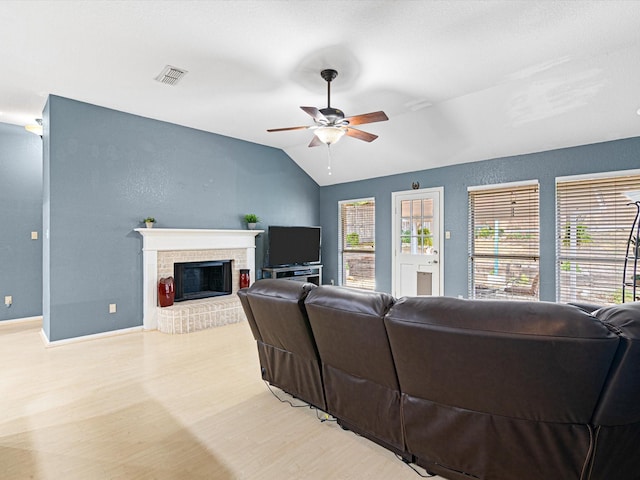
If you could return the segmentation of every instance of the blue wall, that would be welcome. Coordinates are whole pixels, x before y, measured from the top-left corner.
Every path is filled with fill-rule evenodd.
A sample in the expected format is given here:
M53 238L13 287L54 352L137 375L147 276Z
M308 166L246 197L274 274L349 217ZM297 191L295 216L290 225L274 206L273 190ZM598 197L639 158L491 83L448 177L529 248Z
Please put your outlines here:
M540 269L541 273L540 294L542 300L555 301L555 177L563 176L634 169L640 168L640 137L539 153L477 162L384 177L332 186L322 187L320 193L320 213L324 239L323 248L324 270L322 279L326 282L338 278L337 267L338 243L329 239L337 239L338 225L338 201L368 197L376 197L376 285L378 290L391 292L392 252L391 198L392 192L410 190L412 182L419 181L421 188L444 187L444 229L451 232L451 239L445 241L444 249L445 273L445 296L467 295L468 251L468 224L467 187L537 179L540 183L541 249Z
M45 109L44 170L42 165L43 143L38 137L17 126L0 124L0 300L13 294L14 304L9 310L0 302L0 320L45 315L43 328L51 341L142 324L142 278L141 237L133 231L148 214L156 217L158 227L193 228L245 228L240 216L251 211L263 217L262 229L270 225L302 224L323 225L324 282L337 278L337 201L372 196L376 198L377 257L376 261L377 289L391 292L391 192L410 190L413 181L419 181L422 188L444 186L445 230L451 231L451 239L445 241L445 295L467 295L467 186L537 179L540 183L541 233L541 299L555 300L555 177L640 168L640 138L630 139L427 170L320 188L280 150L52 96ZM266 240L263 234L257 240L257 266L262 264ZM109 302L118 304L117 314L107 314ZM41 240L30 241L30 231L39 231Z
M50 231L44 247L44 329L50 341L142 325L142 237L132 229L142 226L141 218L155 216L158 228L245 228L242 218L245 213L256 213L263 221L258 228L264 228L271 224L319 224L319 186L309 177L281 150L137 116L51 95L44 113L45 134L44 161L44 225ZM264 253L264 234L257 238L256 265L262 265ZM108 314L108 303L117 303L117 314Z
M42 141L40 137L28 132L22 127L0 123L0 320L15 319L42 315L42 243L41 239L42 225ZM13 296L13 305L9 308L5 307L4 298L7 294ZM39 240L31 240L32 231L38 232Z

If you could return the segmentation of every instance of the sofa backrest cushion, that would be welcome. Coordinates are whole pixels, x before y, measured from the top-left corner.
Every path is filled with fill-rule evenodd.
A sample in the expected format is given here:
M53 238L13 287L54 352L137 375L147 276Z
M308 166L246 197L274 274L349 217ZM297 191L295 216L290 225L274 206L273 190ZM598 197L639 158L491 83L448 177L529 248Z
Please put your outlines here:
M341 425L390 448L397 453L405 452L401 412L401 395L384 323L384 317L395 300L388 294L335 286L321 286L310 292L305 303L321 359L327 411L336 417Z
M313 284L283 279L269 279L255 282L248 290L247 295L258 329L264 343L293 353L304 357L317 359L317 351L304 305L304 301L309 291L316 287Z
M614 363L610 373L608 383L600 403L594 422L599 425L624 425L640 422L640 302L635 302L603 308L593 314L621 339Z
M397 378L383 320L394 301L393 296L383 293L351 289L346 287L320 286L309 293L305 302L322 362L357 377L373 381L392 389L398 390Z
M586 423L590 421L618 344L616 336L594 317L574 306L548 303L481 300L466 300L444 297L400 298L385 319L402 393L445 405L498 415L549 422Z

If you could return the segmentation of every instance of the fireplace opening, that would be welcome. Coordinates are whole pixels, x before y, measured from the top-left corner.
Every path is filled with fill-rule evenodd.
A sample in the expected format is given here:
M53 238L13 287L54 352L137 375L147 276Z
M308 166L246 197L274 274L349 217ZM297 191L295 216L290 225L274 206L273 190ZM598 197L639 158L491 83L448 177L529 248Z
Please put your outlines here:
M216 261L186 262L174 263L175 297L176 302L188 300L205 298L217 296L228 295L232 293L232 277L231 260Z

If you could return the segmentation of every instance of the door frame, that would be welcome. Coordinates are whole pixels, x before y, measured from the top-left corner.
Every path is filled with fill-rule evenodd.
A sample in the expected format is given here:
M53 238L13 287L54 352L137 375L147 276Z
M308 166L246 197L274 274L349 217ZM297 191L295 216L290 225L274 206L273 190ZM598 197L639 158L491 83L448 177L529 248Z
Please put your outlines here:
M401 212L397 212L397 202L399 197L426 194L438 194L438 206L437 210L438 220L438 230L435 234L438 236L439 252L438 270L439 276L438 288L439 296L444 296L444 259L445 261L444 242L445 238L444 231L444 187L433 187L431 188L414 189L404 191L392 192L392 242L391 246L392 250L391 254L392 262L392 280L391 278L392 295L396 297L397 274L397 258L396 254L398 250L401 235L400 229Z

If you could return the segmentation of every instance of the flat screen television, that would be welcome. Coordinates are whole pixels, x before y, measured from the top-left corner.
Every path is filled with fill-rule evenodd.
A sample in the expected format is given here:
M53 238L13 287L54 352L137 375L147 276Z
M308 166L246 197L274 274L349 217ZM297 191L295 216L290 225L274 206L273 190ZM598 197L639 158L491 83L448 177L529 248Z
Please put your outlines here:
M317 226L269 226L268 231L268 246L267 265L272 267L283 266L315 264L320 263L321 259L321 227Z

